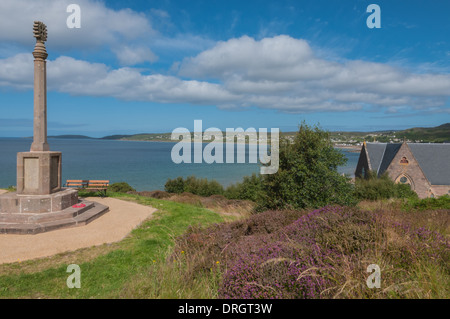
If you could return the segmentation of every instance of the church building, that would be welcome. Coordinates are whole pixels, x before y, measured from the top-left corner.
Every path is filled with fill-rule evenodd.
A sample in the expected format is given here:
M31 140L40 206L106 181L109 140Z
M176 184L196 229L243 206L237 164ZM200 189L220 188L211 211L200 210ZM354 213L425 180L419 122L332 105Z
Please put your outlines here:
M436 197L446 194L450 194L450 143L368 143L364 142L355 172L355 177L367 177L369 171L375 171L379 177L386 172L395 183L409 184L414 191L418 194L419 198Z

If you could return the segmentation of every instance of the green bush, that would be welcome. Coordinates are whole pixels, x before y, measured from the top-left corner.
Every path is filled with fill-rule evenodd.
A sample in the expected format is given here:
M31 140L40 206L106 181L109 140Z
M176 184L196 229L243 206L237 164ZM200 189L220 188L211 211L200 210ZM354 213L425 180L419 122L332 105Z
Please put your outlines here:
M130 191L135 191L135 189L125 182L117 182L119 183L114 183L110 185L109 184L108 190L112 192L125 193L129 192Z
M165 185L165 192L174 193L180 194L184 192L188 192L197 195L207 197L213 195L222 195L229 199L250 200L256 202L261 195L262 185L261 183L262 179L260 175L252 174L252 176L245 176L242 182L233 184L229 186L225 189L221 184L214 180L209 181L205 178L203 179L192 176L186 178L178 177L174 179L168 179Z
M224 196L229 199L250 200L256 202L258 201L261 195L262 191L262 177L254 173L250 176L245 176L242 182L230 185L225 189Z
M367 178L357 178L355 181L355 197L360 200L377 200L393 198L417 198L417 194L412 190L409 185L405 184L398 184L394 183L388 175L389 174L385 173L379 177L378 177L376 172L370 172Z
M165 185L165 191L171 193L183 193L185 190L185 183L183 178L182 177L178 177L174 179L168 179Z
M312 128L303 123L295 137L293 143L286 139L280 138L279 157L279 169L277 173L263 176L262 183L262 195L258 202L260 209L282 209L287 208L292 209L315 208L324 206L329 204L354 205L353 186L350 182L349 177L341 175L337 170L338 166L344 165L347 160L344 154L333 147L329 133L324 131L317 127Z
M190 176L185 180L181 177L177 177L176 179L168 179L165 185L165 191L172 193L179 193L188 192L197 195L201 196L222 195L224 192L223 186L215 180L209 181L205 178L203 179Z
M450 195L444 195L437 198L424 198L426 199L411 198L405 201L402 208L407 211L416 210L425 210L446 209L450 209Z
M191 176L186 179L185 186L185 191L196 195L203 196L219 195L223 194L223 186L215 180L209 181L205 178L202 179L198 178L193 177L195 176Z

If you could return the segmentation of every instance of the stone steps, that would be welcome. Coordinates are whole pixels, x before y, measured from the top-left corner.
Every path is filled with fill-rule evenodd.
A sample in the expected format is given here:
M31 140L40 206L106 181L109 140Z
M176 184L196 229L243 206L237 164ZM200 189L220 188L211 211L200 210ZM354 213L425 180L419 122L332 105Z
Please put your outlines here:
M51 213L47 214L53 214L54 219L50 220L47 218L50 216L42 217L39 222L29 223L20 223L12 221L8 222L4 221L0 221L0 234L36 234L63 228L65 228L85 225L106 213L109 209L108 207L98 203L88 202L90 203L86 207L80 208L76 211L74 211L72 206L63 211Z
M22 223L31 224L42 223L47 221L51 221L70 218L73 218L83 213L93 207L94 203L86 201L81 201L80 204L82 203L86 205L85 207L77 208L71 207L67 208L62 211L59 211L47 213L32 214L30 213L16 213L12 214L6 213L0 213L0 223Z

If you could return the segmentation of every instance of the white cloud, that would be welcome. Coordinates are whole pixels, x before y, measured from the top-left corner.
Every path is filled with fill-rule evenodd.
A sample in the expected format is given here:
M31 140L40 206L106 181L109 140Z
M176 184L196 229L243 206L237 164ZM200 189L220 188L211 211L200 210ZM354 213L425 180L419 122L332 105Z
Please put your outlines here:
M160 9L156 9L152 8L150 11L153 16L156 16L162 19L166 19L170 18L170 16L168 12Z
M397 108L407 106L412 108L443 107L450 96L450 74L416 74L385 64L362 61L351 61L336 62L317 57L306 41L282 35L257 41L247 36L222 42L192 58L186 58L179 67L179 74L184 77L220 81L231 93L242 94L245 101L236 104L237 106L252 105L277 109L292 112L307 112L317 110L342 111L360 108L364 106Z
M117 11L107 8L103 2L87 0L77 0L76 2L81 8L81 28L68 29L66 22L70 14L66 12L67 6L74 2L70 0L1 0L0 5L0 29L4 31L0 33L0 41L8 41L28 45L33 42L32 31L33 21L38 20L44 22L47 26L49 36L48 43L52 48L61 49L71 49L75 48L82 49L100 46L106 44L110 45L121 39L128 40L156 34L149 21L143 14L127 9Z
M9 58L3 59L0 60L0 86L8 86L13 87L17 89L29 89L33 88L33 58L32 54L21 53Z
M291 80L293 76L316 77L321 77L330 72L327 68L323 68L323 64L319 61L313 60L313 54L308 44L303 40L299 40L286 36L280 36L273 38L267 38L257 41L247 36L244 36L238 39L234 39L224 42L219 42L214 48L205 51L193 58L185 59L180 69L180 75L196 77L210 77L225 78L232 75L240 74L249 79L284 80ZM291 70L293 66L296 70ZM314 74L310 73L312 70Z
M117 69L111 69L103 63L92 63L65 56L61 56L54 60L47 61L47 72L48 90L68 93L73 95L108 96L126 100L152 101L164 103L184 103L207 104L226 103L235 101L236 97L217 84L192 80L186 81L175 77L158 74L146 75L141 74L138 69L125 67ZM20 54L10 58L0 60L0 86L31 89L33 85L33 58L31 54ZM14 72L19 69L22 72Z
M131 66L133 65L140 64L146 62L156 62L158 58L149 48L143 47L118 46L116 46L113 50L117 57L121 65Z
M258 41L248 37L221 42L193 57L184 59L176 69L180 71L177 76L158 74L144 74L138 68L126 67L113 69L102 63L93 63L64 56L48 61L48 86L50 90L76 95L109 96L121 99L169 103L186 103L208 105L215 105L221 108L246 107L254 106L287 112L352 111L367 108L389 112L399 112L405 110L429 110L433 112L445 112L450 95L450 74L416 73L385 64L361 61L330 61L324 58L318 58L306 41L283 35ZM18 55L0 60L0 85L18 88L32 88L33 59L31 53ZM124 65L132 65L144 59L152 60L151 51L136 51L134 56L131 51L120 57Z

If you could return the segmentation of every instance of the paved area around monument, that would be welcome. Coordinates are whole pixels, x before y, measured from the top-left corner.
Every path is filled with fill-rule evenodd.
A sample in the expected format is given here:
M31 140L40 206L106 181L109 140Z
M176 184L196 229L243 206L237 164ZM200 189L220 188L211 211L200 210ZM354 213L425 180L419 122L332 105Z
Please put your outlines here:
M155 208L113 198L87 198L90 200L109 206L110 211L104 215L84 226L63 229L31 235L0 234L0 264L5 263L21 261L50 256L59 253L76 250L82 248L120 241L122 239L145 220L149 218L156 210ZM5 191L0 190L0 194Z

